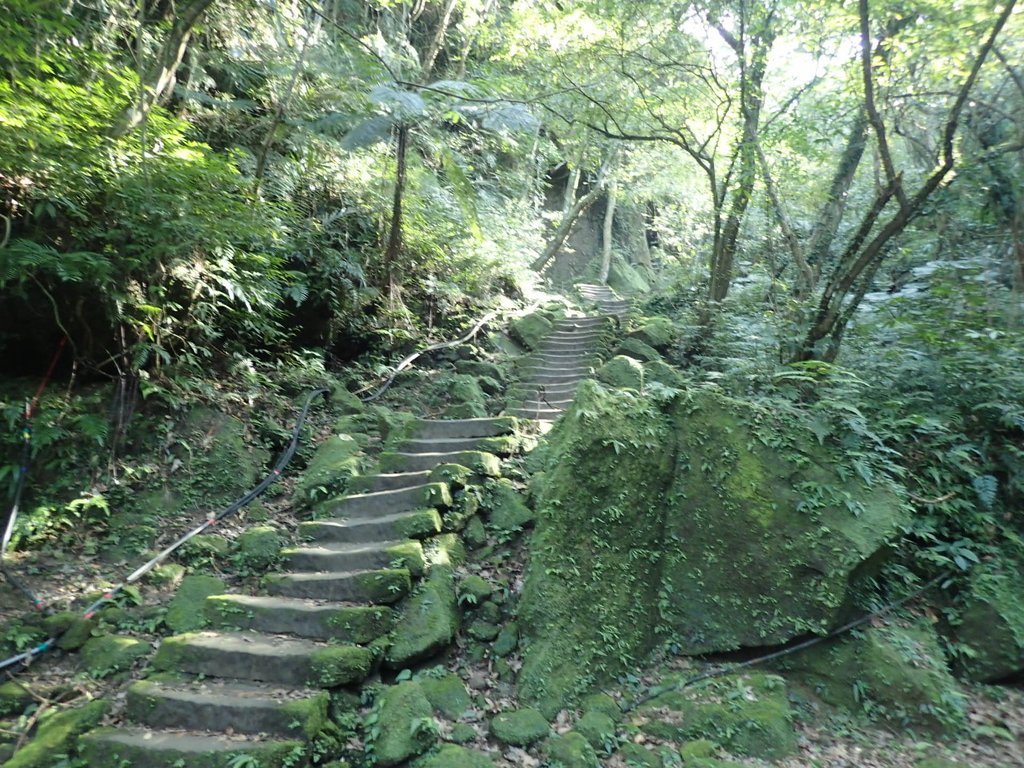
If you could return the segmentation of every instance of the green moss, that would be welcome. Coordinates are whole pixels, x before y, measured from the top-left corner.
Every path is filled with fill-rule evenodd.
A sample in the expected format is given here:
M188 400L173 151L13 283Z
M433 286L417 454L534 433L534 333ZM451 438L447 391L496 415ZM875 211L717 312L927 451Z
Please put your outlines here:
M430 482L442 482L447 484L453 489L460 489L465 487L472 482L474 475L472 470L459 464L440 464L431 471L430 478Z
M595 693L583 697L580 703L580 708L584 714L593 713L599 713L611 719L615 723L622 721L623 713L616 700L607 694L601 693Z
M661 354L651 346L635 338L627 338L620 343L617 348L615 354L629 357L638 360L646 362L656 361L661 359Z
M491 758L485 754L475 750L453 745L443 745L437 753L429 755L414 763L414 768L493 768L494 764Z
M338 495L346 491L350 478L359 474L362 453L362 449L358 441L348 434L338 434L329 438L320 445L306 469L296 483L295 498L307 505Z
M181 553L183 559L192 564L202 564L221 559L227 558L230 554L232 546L230 540L220 534L200 534L195 536L182 546Z
M533 709L523 709L498 713L490 720L490 734L500 742L514 746L525 747L535 743L549 735L551 731L550 726L541 713Z
M369 643L389 631L393 627L396 616L393 609L380 607L351 606L340 608L335 613L328 621L330 625L336 628L337 632L334 639L344 642L363 644Z
M182 565L178 563L165 563L157 566L147 574L146 579L151 583L158 586L177 586L185 576L186 572L186 568Z
M406 569L412 577L419 578L424 574L426 565L423 547L420 541L410 540L389 546L386 551L392 567Z
M93 700L80 707L51 712L42 716L34 736L9 760L4 765L8 768L48 768L58 762L59 756L75 753L77 737L95 726L106 713L110 705L107 701Z
M479 735L474 727L466 723L456 723L451 728L448 738L449 741L458 744L464 744L476 741Z
M364 412L366 407L359 397L348 391L343 384L337 382L332 386L329 399L329 403L332 410L336 413L344 415L349 415L358 414Z
M395 523L396 533L400 538L423 539L442 532L442 518L436 509L418 510L403 518Z
M444 380L441 385L448 404L444 412L450 418L480 418L486 416L486 396L474 376L467 374L457 374Z
M602 366L597 372L597 377L600 381L613 387L639 390L643 388L644 378L644 370L642 364L636 359L623 355L617 355Z
M672 366L660 360L654 360L644 364L645 381L649 383L652 382L657 382L665 386L679 389L686 385L686 381L681 373Z
M459 585L459 596L460 602L473 606L483 603L493 593L493 586L486 579L474 574L469 574L462 578Z
M418 682L407 681L387 688L381 696L378 705L379 717L378 721L379 733L374 742L374 751L377 765L386 766L397 765L428 750L436 742L436 732L422 725L432 718L432 709Z
M357 646L340 646L320 649L310 655L310 678L307 683L311 686L327 688L359 682L365 679L370 671L374 655L369 649Z
M616 754L623 765L628 766L628 768L663 768L664 763L659 754L638 744L631 743L627 743L622 745Z
M650 285L637 268L628 263L618 254L613 254L608 275L607 285L622 296L644 295L650 291Z
M937 733L953 732L965 726L965 700L956 682L948 672L936 636L930 624L916 622L903 627L893 623L883 626L872 626L854 635L850 635L811 648L786 660L785 667L790 674L795 674L826 702L900 726L930 730Z
M81 649L81 667L92 676L98 678L108 677L116 673L124 673L131 667L135 660L148 653L151 649L150 643L131 637L115 635L90 638Z
M459 566L466 562L466 550L461 538L452 532L433 537L425 545L425 557L430 567L437 566L448 568Z
M958 660L958 671L971 681L992 682L1024 673L1024 603L1020 600L1024 592L1024 565L1011 556L977 566L973 571L968 589L956 607L956 624L949 630L954 640L969 647L972 653Z
M236 550L234 556L235 562L240 568L251 571L264 571L272 567L277 563L283 543L282 537L277 529L272 526L255 526L243 532L235 541Z
M225 585L221 580L214 577L201 575L191 575L184 578L175 595L170 602L164 620L167 626L176 634L200 629L208 624L204 608L207 597L225 593Z
M970 768L969 764L957 761L942 758L930 757L918 761L914 763L914 768Z
M29 689L13 680L0 684L0 717L8 717L20 714L30 704L36 701Z
M573 732L551 737L543 745L544 751L548 758L561 768L599 768L600 764L593 748L581 734Z
M385 663L394 668L402 668L430 657L450 645L458 632L460 619L453 573L450 567L435 565L430 570L427 578L404 603L393 633L394 641L385 654Z
M529 350L537 350L542 344L544 337L552 331L553 324L546 316L538 311L522 317L513 319L509 324L509 331L513 338Z
M492 650L495 656L500 657L509 656L518 646L519 633L518 624L513 621L503 626L494 642Z
M71 651L80 649L91 637L99 622L97 617L86 619L79 612L65 611L51 615L44 620L44 625L46 632L49 636L58 636L57 646L63 650Z
M466 545L471 549L477 549L483 546L487 541L487 533L483 522L478 515L473 515L468 521L462 532L462 535Z
M412 586L410 572L403 568L388 568L375 570L359 574L355 577L359 592L363 600L373 603L393 603L410 592Z
M255 765L261 768L290 768L296 765L296 755L301 756L306 750L306 745L299 741L291 740L257 741L239 741L237 747L230 752L221 751L203 752L181 750L170 747L158 747L143 739L129 744L121 743L101 738L118 732L116 728L101 728L88 734L82 738L82 750L87 765L108 768L121 768L125 766L158 766L162 768L177 768L182 765L191 768L233 768L239 756L244 755L252 759L249 765Z
M460 678L453 674L447 674L440 678L426 677L420 681L421 688L434 709L450 720L457 720L472 709L473 705L468 693Z
M475 360L460 360L455 363L456 370L460 373L467 374L478 378L483 377L492 379L503 383L507 377L505 371L497 365L491 362Z
M678 336L677 328L670 318L659 316L643 318L637 323L638 327L627 334L628 338L638 341L660 352L665 352L670 348Z
M525 661L518 681L525 699L550 714L593 685L616 677L667 638L688 654L779 644L807 632L825 633L841 620L856 579L883 556L907 517L894 486L879 476L871 486L844 463L844 456L819 445L809 432L796 431L783 414L725 397L711 389L684 390L670 399L645 397L583 381L573 406L548 435L544 470L533 487L537 517L519 610Z
M604 714L595 711L591 711L584 714L576 723L575 730L584 736L587 740L596 750L600 750L607 746L614 744L616 725L612 718Z
M498 478L488 482L485 489L485 496L483 505L488 517L489 524L495 530L507 532L518 531L530 525L534 519L534 514L510 480L503 478Z
M796 735L782 677L762 674L749 674L718 679L700 688L692 687L663 694L635 711L633 723L644 732L661 739L676 741L705 738L715 741L736 754L767 759L780 759L796 751ZM671 684L675 678L667 678L664 684Z

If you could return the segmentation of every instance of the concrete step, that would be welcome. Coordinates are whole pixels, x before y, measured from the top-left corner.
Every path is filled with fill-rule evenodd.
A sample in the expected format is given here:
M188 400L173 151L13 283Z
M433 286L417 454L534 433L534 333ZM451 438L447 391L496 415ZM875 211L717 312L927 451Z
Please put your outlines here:
M442 420L434 420L420 419L413 424L412 436L419 439L445 439L479 437L492 437L506 435L514 433L516 429L515 420L509 417L491 417L485 418Z
M262 595L256 596L226 594L209 596L204 605L205 614L214 628L229 630L248 630L273 634L287 634L310 639L329 639L339 642L364 645L388 633L395 623L396 613L392 608L381 606L350 606L341 603Z
M534 413L537 409L548 409L550 408L564 410L573 402L573 398L558 400L547 399L543 400L524 400L519 403L517 407Z
M599 341L606 332L597 326L594 330L581 329L571 330L553 331L544 337L544 341L559 341L572 340L594 342Z
M402 451L389 451L380 455L380 467L388 471L417 471L430 470L442 464L459 464L481 474L493 476L500 472L500 462L493 454L476 451L464 451L417 453Z
M491 437L471 437L469 438L449 438L409 439L402 442L400 446L402 452L411 453L446 453L464 451L489 450L489 446L502 442L501 440L496 441Z
M564 352L559 351L535 353L524 358L524 363L532 364L582 363L593 359L596 354L596 350L587 351L573 350L574 351Z
M318 507L319 512L339 517L356 518L396 513L403 511L438 506L450 506L452 501L448 486L443 483L428 483L423 485L389 490L347 495L322 502ZM433 467L417 467L417 471Z
M134 682L127 690L126 713L134 722L153 728L229 732L255 735L260 733L295 738L313 737L318 731L327 717L329 699L328 692L308 689L298 690L215 680L143 681Z
M162 671L197 674L213 677L274 683L297 688L328 688L362 681L369 674L374 654L368 649L353 645L333 645L305 639L288 638L258 633L232 633L204 631L165 638L153 660L153 667Z
M397 564L417 576L422 574L424 567L423 548L418 540L330 544L319 546L304 546L284 549L281 553L284 567L292 571L355 571L382 568Z
M546 385L552 383L556 384L563 383L577 383L581 380L588 377L580 373L531 373L524 382L524 385L531 386Z
M150 730L143 728L100 728L84 735L81 742L86 764L95 768L113 768L123 766L134 768L177 768L197 766L204 768L231 768L238 764L238 756L244 754L252 757L252 764L263 768L283 768L294 763L293 752L303 747L303 742L296 740L278 740L246 739L224 735L204 735Z
M424 509L369 518L358 518L354 520L328 519L302 522L299 526L299 535L311 540L353 543L373 542L409 538L423 539L441 533L441 517L435 509Z
M263 585L267 592L273 596L344 602L363 603L387 605L397 602L411 591L411 576L407 569L398 568L345 572L314 572L269 574L264 580Z
M380 491L395 490L427 484L430 480L431 471L401 473L379 474L352 477L349 481L348 488L357 493L370 493Z
M510 413L520 418L524 418L536 420L556 420L564 411L561 409L554 409L546 408L536 409L514 408L509 410Z

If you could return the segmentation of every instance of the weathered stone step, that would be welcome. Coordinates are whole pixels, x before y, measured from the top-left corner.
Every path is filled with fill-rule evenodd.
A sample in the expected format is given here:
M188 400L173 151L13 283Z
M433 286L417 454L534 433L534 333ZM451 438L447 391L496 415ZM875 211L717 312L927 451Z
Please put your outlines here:
M538 409L554 409L565 410L573 401L572 397L568 399L560 400L547 399L543 400L522 400L517 407L521 408L530 412L534 412Z
M479 437L492 437L506 435L514 433L516 428L515 419L505 416L485 418L440 420L421 419L413 423L411 435L420 439L439 438L437 439Z
M524 358L525 365L568 363L580 363L585 362L594 358L597 350L583 351L574 350L569 352L543 352L534 354Z
M321 512L341 517L354 518L387 514L433 506L450 506L452 501L448 486L443 483L428 483L423 485L389 490L347 495L322 502L318 507ZM417 467L419 471L431 467Z
M82 736L83 753L87 764L96 768L113 768L123 766L138 768L231 768L238 765L238 755L249 755L260 768L283 768L294 763L294 755L304 744L296 740L275 740L241 739L224 735L202 735L148 730L143 728L100 728Z
M565 372L570 373L587 371L591 366L589 362L584 361L580 362L562 362L543 364L536 363L531 366L531 370L541 373L548 373L552 374Z
M478 450L491 451L495 445L504 442L500 437L497 441L492 437L472 437L468 438L419 438L404 440L400 446L403 453L447 453L461 451L474 451Z
M312 540L354 543L381 541L409 538L423 539L441 532L441 517L435 509L424 509L369 518L358 518L353 520L331 519L301 522L299 526L299 535Z
M393 604L409 593L411 589L411 576L407 569L397 568L347 572L318 572L269 574L264 580L264 586L269 594L276 596L335 601L377 604Z
M353 645L330 645L305 639L286 638L258 633L228 633L203 631L165 638L153 660L153 666L158 670L199 674L214 677L275 683L298 688L310 687L323 688L360 682L369 674L373 655L369 649Z
M425 566L422 545L418 540L373 542L294 547L282 550L283 563L286 568L293 571L356 571L398 566L405 568L415 576L422 575Z
M431 471L427 471L401 473L379 474L351 477L348 486L352 491L359 493L370 493L380 491L394 490L427 484L430 480Z
M510 392L507 402L513 403L528 400L540 401L545 399L554 400L572 400L575 396L575 390L578 384L571 385L571 387L557 390L552 388L542 387L528 387L520 388Z
M508 410L511 414L521 418L526 418L536 420L556 420L565 410L559 409L544 408L538 409L513 408Z
M441 464L459 464L483 475L492 476L500 475L500 462L494 454L477 451L463 451L420 453L415 453L400 451L382 452L379 461L381 469L388 471L416 471L429 470Z
M262 733L293 738L313 738L323 725L328 713L329 695L326 691L285 689L244 683L212 680L192 681L143 681L134 682L127 690L126 712L134 722L153 728L230 732L253 735Z
M532 373L524 383L529 386L545 385L549 383L577 383L587 376L580 373Z
M581 329L553 331L544 337L543 341L561 341L568 340L589 341L593 342L598 340L603 336L605 332L602 328L595 326L595 330Z
M352 606L336 603L295 598L260 595L256 596L226 594L207 597L204 611L214 627L224 629L247 630L276 634L289 634L312 639L327 639L360 645L369 643L391 631L396 619L395 610L382 606Z

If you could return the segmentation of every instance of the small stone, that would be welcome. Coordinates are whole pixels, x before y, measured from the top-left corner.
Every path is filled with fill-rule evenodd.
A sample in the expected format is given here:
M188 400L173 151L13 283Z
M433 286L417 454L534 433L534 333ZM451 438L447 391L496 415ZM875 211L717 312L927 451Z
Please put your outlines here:
M81 650L81 666L93 677L102 678L127 671L136 659L148 653L151 649L150 643L131 637L114 635L108 635L100 637L94 637L84 644Z
M440 678L426 677L420 680L421 688L435 710L449 720L458 720L468 711L472 709L473 705L465 686L459 677L453 674L447 674Z
M464 723L456 723L452 728L449 736L449 740L457 744L463 744L475 741L479 735L475 729L471 725Z
M576 732L569 732L565 734L551 737L544 743L544 751L549 758L560 763L565 768L599 768L600 764L593 748L582 735Z
M415 768L493 768L494 764L490 757L482 752L455 745L444 745L437 753L425 757L415 763Z
M475 606L482 604L492 593L493 589L492 585L485 579L479 576L471 574L463 577L459 589L459 599L461 604Z
M550 727L539 711L532 709L523 709L499 713L491 720L490 727L491 734L499 741L513 746L526 747L542 739L550 733Z
M504 657L509 655L517 648L519 635L518 624L514 622L511 622L502 627L493 645L493 653L499 657Z
M408 681L385 689L380 699L378 724L380 729L374 745L374 752L379 766L394 766L427 751L436 741L436 731L421 726L423 722L431 719L432 709L419 683Z
M604 749L607 745L614 745L616 726L614 721L609 716L595 711L591 711L584 714L576 724L575 729L597 750Z
M484 641L489 641L493 640L498 636L500 629L498 626L489 622L477 620L473 622L468 628L468 632L470 636L476 639Z

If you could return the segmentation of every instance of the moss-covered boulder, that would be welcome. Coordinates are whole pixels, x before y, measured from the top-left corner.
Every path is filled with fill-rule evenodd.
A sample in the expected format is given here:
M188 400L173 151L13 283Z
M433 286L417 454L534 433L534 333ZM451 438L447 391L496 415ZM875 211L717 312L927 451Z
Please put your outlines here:
M122 675L129 670L136 659L149 653L151 649L150 643L132 637L117 635L108 635L92 638L84 644L81 650L80 666L90 675L97 678L103 678L118 674Z
M82 647L91 637L99 622L98 617L85 618L81 613L70 611L61 611L45 618L44 625L47 636L58 637L57 646L63 650L76 650Z
M256 572L266 571L277 563L284 541L277 528L267 525L261 525L248 529L238 536L235 542L235 552L233 558L235 562L241 569Z
M494 363L486 361L474 360L460 360L455 363L456 370L460 373L467 374L479 378L487 378L501 383L505 382L507 378L507 374L501 367Z
M616 349L615 354L622 355L646 362L661 360L661 354L655 349L649 345L638 339L632 338L627 338L620 343Z
M512 337L529 350L535 350L540 347L545 336L553 330L553 323L543 313L535 312L512 320L509 325L509 331Z
M427 659L445 649L454 640L460 625L460 619L454 575L450 566L433 565L427 577L404 603L393 633L393 641L385 655L385 661L388 666L399 669Z
M433 746L437 738L436 729L428 726L432 719L432 708L419 684L411 680L387 688L381 695L377 709L377 722L378 734L373 743L375 764L386 767L397 765L425 752Z
M445 377L439 384L441 391L439 395L443 396L448 402L444 410L445 416L452 419L481 418L487 415L486 403L487 398L474 375L464 374L457 374L450 377Z
M414 763L414 768L493 768L494 764L493 760L485 753L459 746L448 744L443 746L435 753L424 757Z
M636 340L660 352L666 352L672 345L678 335L675 325L668 317L656 316L642 319L637 328L627 333L627 338Z
M449 720L457 720L473 708L473 703L465 686L459 677L453 674L447 674L440 677L426 677L420 680L421 688L435 710Z
M621 296L633 296L642 295L650 291L650 284L636 267L630 264L616 252L612 257L607 281L607 285Z
M328 402L331 408L336 414L345 415L350 415L359 414L365 411L366 407L359 397L351 392L340 382L334 382L329 395Z
M831 704L903 727L929 730L937 733L957 731L965 725L965 699L956 682L947 669L937 637L930 623L906 621L868 628L854 635L849 635L818 645L787 658L783 667L789 675L797 677L822 699Z
M999 561L985 563L974 568L967 591L961 595L955 608L955 624L949 628L949 633L955 641L969 647L971 652L957 659L958 671L969 680L981 682L994 682L1024 674L1024 564L1011 556Z
M571 731L565 734L553 736L544 742L543 750L548 759L561 768L599 768L600 764L595 751L588 741L579 733Z
M818 444L809 429L804 436L779 412L725 397L713 389L685 390L670 398L641 397L584 380L573 405L548 436L545 471L535 486L537 519L520 607L520 623L525 649L519 692L549 715L595 682L612 678L652 649L660 637L671 637L686 654L779 644L807 632L825 633L842 619L853 582L883 556L906 517L895 489L878 474L870 485L838 453Z
M639 360L623 355L617 355L598 369L597 374L598 380L612 387L634 389L638 390L642 389L644 381L644 369Z
M164 619L165 625L175 633L187 632L203 628L207 623L205 604L207 597L223 594L226 590L224 582L215 577L202 575L189 575L184 578L170 602Z
M520 530L530 525L534 519L534 513L527 505L523 497L515 487L511 481L506 478L495 478L486 484L483 502L482 506L491 527L499 531L511 532Z
M551 730L549 725L541 713L534 709L521 709L498 713L491 719L490 726L491 735L500 742L514 746L525 747L535 743L549 735Z
M102 700L93 700L81 706L69 709L52 710L42 715L34 736L10 759L4 763L5 768L49 768L57 763L58 755L67 755L75 753L78 736L96 726L109 707L109 702Z
M359 474L362 449L358 441L349 434L337 434L329 438L318 447L312 459L296 484L295 498L307 506L345 492L350 478Z
M695 739L707 739L721 745L736 754L772 760L782 759L796 750L796 736L783 678L772 675L755 673L726 677L711 681L706 685L672 690L659 696L636 710L631 717L633 725L656 738L679 742ZM669 686L681 679L670 675L662 684Z
M654 360L644 364L645 382L656 382L667 387L678 388L685 387L686 381L683 376L677 369L666 363L660 360Z
M575 730L584 736L591 745L597 750L604 749L609 746L613 746L615 742L616 724L614 720L606 714L594 710L586 713L576 722Z

